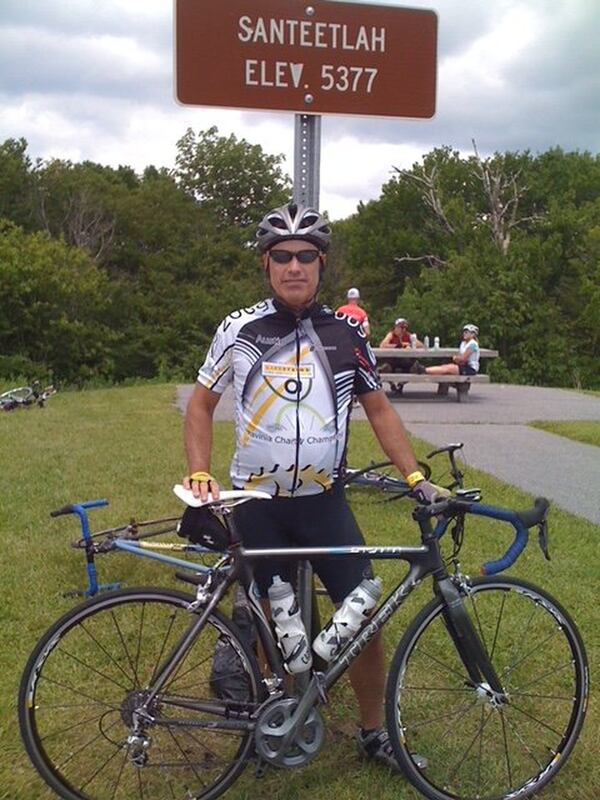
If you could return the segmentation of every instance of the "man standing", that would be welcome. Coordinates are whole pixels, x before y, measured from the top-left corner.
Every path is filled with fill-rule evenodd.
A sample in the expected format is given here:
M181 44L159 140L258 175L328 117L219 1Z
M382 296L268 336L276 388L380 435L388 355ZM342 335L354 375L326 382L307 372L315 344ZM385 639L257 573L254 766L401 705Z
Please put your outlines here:
M271 502L250 501L236 509L236 525L246 547L338 546L364 543L338 477L345 457L353 395L357 395L386 454L404 474L417 500L430 503L439 489L423 479L402 422L382 391L373 355L362 327L346 316L336 314L316 302L331 236L329 222L316 210L292 204L269 211L258 228L257 242L272 296L249 308L231 312L217 329L186 412L185 439L189 472L182 483L198 497L219 496L219 482L210 474L213 413L226 386L232 384L235 392L236 448L229 472L234 489L258 488L273 495ZM350 679L359 703L361 723L357 744L362 755L398 769L383 723L384 655L382 639L376 636L350 669ZM371 570L370 560L351 560L342 566L334 558L313 563L333 602L338 606ZM253 570L260 595L265 599L274 574L290 579L293 562L285 560L261 562Z
M357 288L353 287L347 291L347 303L339 307L336 313L340 314L344 314L358 321L362 326L368 337L370 333L370 327L367 313L361 306L360 292Z

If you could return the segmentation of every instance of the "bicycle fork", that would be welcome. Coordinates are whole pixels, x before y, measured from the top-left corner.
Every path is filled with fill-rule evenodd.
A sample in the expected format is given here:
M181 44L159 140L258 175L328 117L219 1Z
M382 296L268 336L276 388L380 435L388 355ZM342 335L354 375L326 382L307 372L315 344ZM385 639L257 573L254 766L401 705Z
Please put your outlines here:
M506 704L508 699L501 682L491 661L488 653L465 607L463 596L459 589L449 576L437 581L437 591L444 600L443 618L446 628L454 643L460 658L469 676L471 688L475 689L482 701L488 701L494 708Z

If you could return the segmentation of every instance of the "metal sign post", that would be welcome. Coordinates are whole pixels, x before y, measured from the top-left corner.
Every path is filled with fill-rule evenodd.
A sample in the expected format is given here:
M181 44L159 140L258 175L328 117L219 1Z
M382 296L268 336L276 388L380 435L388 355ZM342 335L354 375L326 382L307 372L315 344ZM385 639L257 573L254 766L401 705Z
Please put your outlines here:
M320 115L306 114L295 114L293 200L297 204L319 209L320 184L321 119Z
M181 104L295 112L294 200L310 206L319 207L320 125L322 114L354 114L366 116L431 118L435 111L437 60L437 16L433 11L367 3L309 0L219 0L218 9L213 0L175 0L175 51L176 97Z

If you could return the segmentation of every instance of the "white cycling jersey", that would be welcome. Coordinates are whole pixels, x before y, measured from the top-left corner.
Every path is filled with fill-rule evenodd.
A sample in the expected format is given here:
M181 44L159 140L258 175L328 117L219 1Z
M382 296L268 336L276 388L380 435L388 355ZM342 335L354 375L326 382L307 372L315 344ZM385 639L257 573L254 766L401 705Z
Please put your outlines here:
M356 320L315 303L298 318L276 300L269 299L232 313L219 325L204 363L198 372L198 383L219 394L233 381L235 400L236 449L231 465L231 480L235 488L264 490L273 496L315 495L329 488L337 477L345 456L353 396L380 389L381 385L375 366L375 358L362 328Z

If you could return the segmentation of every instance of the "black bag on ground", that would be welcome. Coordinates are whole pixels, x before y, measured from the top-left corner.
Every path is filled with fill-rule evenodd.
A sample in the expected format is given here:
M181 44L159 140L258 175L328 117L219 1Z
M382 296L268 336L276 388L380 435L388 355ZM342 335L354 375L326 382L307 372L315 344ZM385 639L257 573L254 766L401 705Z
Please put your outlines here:
M245 701L250 698L249 677L244 668L239 655L225 636L220 636L216 645L210 678L210 688L218 698L225 700ZM238 587L235 594L232 615L232 620L236 625L244 642L254 649L256 645L256 631L247 602L242 590Z

